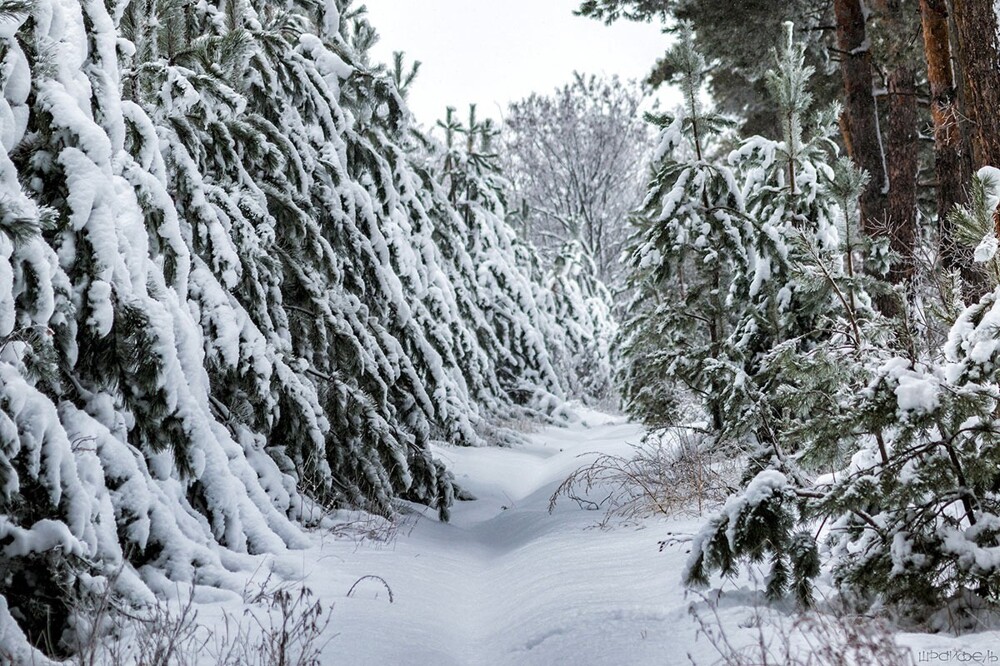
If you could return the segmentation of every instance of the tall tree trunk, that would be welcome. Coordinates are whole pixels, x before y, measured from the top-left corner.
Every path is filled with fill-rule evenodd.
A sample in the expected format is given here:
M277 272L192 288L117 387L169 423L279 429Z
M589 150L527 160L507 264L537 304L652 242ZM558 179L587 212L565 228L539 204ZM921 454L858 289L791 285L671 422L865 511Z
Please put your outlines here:
M985 0L952 0L953 17L957 31L958 54L962 67L964 94L966 106L965 114L972 122L972 134L973 164L976 168L987 165L1000 166L1000 84L1000 45L998 41L998 21L993 2Z
M871 59L866 38L865 15L859 0L834 0L837 40L846 101L841 124L849 154L856 164L870 174L870 181L861 198L860 204L863 230L870 235L883 235L886 215L886 176L883 158L877 112L873 91Z
M935 169L937 184L937 207L938 247L941 264L948 271L960 270L966 284L966 297L975 299L981 290L977 285L983 281L973 266L969 248L961 248L955 240L953 226L948 216L955 206L966 201L965 187L971 177L971 162L960 126L959 102L952 67L951 30L949 23L947 0L920 0L920 7L924 49L931 95L931 110L934 132Z
M908 66L900 63L890 74L888 80L889 102L888 114L887 151L888 175L890 185L888 199L888 231L891 249L900 257L890 267L889 278L892 283L897 284L911 281L915 264L914 257L916 234L918 149L917 128L917 110L914 71Z
M960 254L955 245L952 226L948 220L948 214L956 205L964 202L964 186L968 181L971 170L967 155L963 154L954 78L952 71L947 5L946 0L921 0L920 6L924 48L931 94L931 111L934 130L935 152L935 168L937 183L937 208L940 257L945 268L951 270L961 267Z
M951 0L951 43L961 75L957 88L961 122L959 126L960 141L965 153L964 159L969 169L963 176L967 183L972 170L987 165L1000 165L1000 72L998 36L998 20L992 3L985 0ZM972 264L969 248L957 248L958 252L966 251L959 258L966 285L963 295L967 302L978 300L989 288L985 275Z

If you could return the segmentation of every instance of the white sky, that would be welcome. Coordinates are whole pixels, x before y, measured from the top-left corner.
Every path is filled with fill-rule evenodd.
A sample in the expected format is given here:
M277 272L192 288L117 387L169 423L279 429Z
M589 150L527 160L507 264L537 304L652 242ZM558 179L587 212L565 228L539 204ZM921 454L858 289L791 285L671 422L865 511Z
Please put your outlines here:
M445 106L455 106L463 116L469 102L477 102L480 115L501 119L508 102L518 100L534 92L548 93L558 86L570 82L573 70L642 80L668 46L667 38L656 25L620 22L608 27L598 20L574 16L571 12L579 6L578 0L362 0L368 8L371 22L382 37L372 57L390 63L392 51L405 51L406 61L421 60L423 66L409 93L410 106L418 121L428 126L444 116Z

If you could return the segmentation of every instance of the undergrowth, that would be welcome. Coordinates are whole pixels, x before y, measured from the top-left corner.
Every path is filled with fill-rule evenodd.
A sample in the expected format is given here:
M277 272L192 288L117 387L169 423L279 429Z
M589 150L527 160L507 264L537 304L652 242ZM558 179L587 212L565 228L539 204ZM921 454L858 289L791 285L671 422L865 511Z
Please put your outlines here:
M590 464L580 467L561 483L550 498L549 511L553 511L561 499L573 500L583 509L605 512L598 526L607 527L618 522L632 523L656 514L677 515L701 515L705 510L722 502L733 492L741 471L739 459L709 450L707 433L698 427L677 427L648 433L639 444L633 446L631 456L587 453L579 457L597 456Z

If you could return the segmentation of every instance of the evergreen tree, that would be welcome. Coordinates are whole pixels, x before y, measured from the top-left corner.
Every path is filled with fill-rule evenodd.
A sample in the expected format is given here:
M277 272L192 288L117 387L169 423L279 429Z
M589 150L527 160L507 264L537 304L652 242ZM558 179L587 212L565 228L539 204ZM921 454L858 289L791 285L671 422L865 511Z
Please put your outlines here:
M826 105L838 96L840 83L832 68L830 28L834 21L831 3L824 0L796 0L780 3L754 2L729 3L724 0L580 0L577 13L609 23L620 20L657 22L670 32L679 32L685 23L696 32L695 48L711 63L724 63L723 67L715 67L706 85L719 110L738 120L743 135L775 135L781 128L780 114L774 109L766 81L769 64L762 56L773 46L773 36L786 21L799 25L806 43L807 63L819 71L813 83L814 94ZM671 81L678 74L674 64L668 56L658 60L652 67L646 82L656 87Z
M774 599L792 590L802 605L811 602L811 581L819 572L818 549L813 535L802 529L812 515L803 504L812 476L826 465L840 463L851 443L844 441L844 417L855 390L869 377L868 345L886 340L869 294L879 286L855 270L855 261L864 245L859 236L858 201L866 179L845 160L826 165L836 150L829 138L836 111L820 113L808 135L802 121L812 102L806 87L810 71L788 25L785 40L768 79L783 125L782 141L749 138L728 159L740 179L744 210L738 211L746 239L746 261L733 276L729 289L734 301L746 305L738 314L728 341L727 380L721 383L727 419L722 438L735 443L747 442L746 485L698 535L685 576L689 584L706 584L711 570L732 575L741 561L770 561L767 594Z
M810 515L821 516L833 523L830 532L831 567L838 583L858 598L873 602L888 602L918 617L953 600L964 606L977 597L983 600L996 596L997 571L983 555L996 546L995 517L997 511L996 454L997 423L994 415L997 395L993 354L995 334L994 313L997 296L994 290L959 314L943 348L916 355L887 357L875 369L867 386L847 401L840 427L854 436L841 439L850 454L848 463L816 484L820 492L811 500ZM969 207L955 211L954 224L959 236L980 244L976 259L987 264L995 261L990 252L997 245L992 220L1000 188L992 169L984 169L972 181Z
M694 51L692 27L683 25L678 40L668 56L679 75L685 104L672 116L650 116L650 120L661 128L648 194L635 222L637 226L627 256L635 294L622 329L623 391L627 409L652 425L664 425L672 419L678 399L673 387L678 384L703 400L717 428L722 426L722 406L716 397L722 394L727 341L736 320L728 287L747 259L742 196L733 170L710 159L718 135L730 125L724 117L704 111L699 98L707 68L703 59Z
M989 293L958 316L942 349L920 347L915 337L875 315L865 294L878 293L884 286L857 276L848 280L835 280L845 311L851 313L849 329L803 348L779 347L761 367L776 380L760 395L767 410L770 455L753 456L749 483L697 536L685 576L689 584L705 585L713 571L732 575L742 561L771 561L768 592L774 598L792 589L802 605L810 603L811 582L819 573L818 546L822 544L835 583L853 601L887 605L920 618L947 603L963 606L994 597L997 586L996 568L987 554L996 548L996 382L994 362L996 293ZM978 245L977 260L992 263L997 245L993 223L1000 182L989 168L973 181L969 207L955 212L953 223L960 236ZM831 190L842 198L847 220L862 191L863 178L849 170ZM846 247L849 278L853 247ZM901 306L907 316L913 306Z
M444 131L444 143L438 159L441 179L452 205L458 210L467 233L466 245L476 273L474 286L485 323L491 328L498 346L490 350L501 386L516 403L527 405L544 394L561 395L563 388L546 344L553 327L552 321L536 300L524 247L506 220L503 196L505 186L500 175L492 142L497 132L490 121L478 121L474 105L470 107L468 125L459 122L453 109L448 109L445 119L438 124Z
M850 241L853 219L840 203L853 204L851 197L836 196L837 189L861 187L865 181L855 176L853 169L841 163L839 172L827 163L836 152L832 138L838 113L836 107L818 113L807 136L804 119L812 100L806 85L812 70L804 65L803 46L794 42L791 24L787 24L785 44L776 54L777 67L768 74L768 81L783 124L781 141L752 137L728 157L731 165L741 175L748 243L746 270L733 279L733 301L746 304L730 338L733 354L740 364L736 374L726 383L725 400L731 413L741 415L731 420L745 433L753 430L757 440L773 443L778 435L767 398L786 390L790 379L780 371L781 359L796 356L830 340L845 341L856 346L862 343L857 321L870 311L870 299L854 274L853 257L857 247L844 248L842 231ZM838 175L850 183L836 183Z
M219 555L219 544L235 552L279 550L305 541L281 510L281 476L274 464L250 454L213 418L201 336L186 299L192 259L153 153L128 151L127 126L152 127L139 108L120 99L116 28L103 3L85 2L76 11L44 1L26 9L14 26L17 36L4 34L4 100L18 122L4 144L4 252L8 267L0 299L5 304L3 434L7 470L3 513L9 539L4 559L3 593L25 630L39 638L43 624L56 633L72 624L66 591L100 587L100 578L77 575L80 571L111 572L120 566L128 550L133 566L152 565L144 582L131 567L118 577L119 591L139 601L162 576L190 579L196 567L204 580L225 584L230 576ZM70 42L82 35L89 39L55 61L48 44Z

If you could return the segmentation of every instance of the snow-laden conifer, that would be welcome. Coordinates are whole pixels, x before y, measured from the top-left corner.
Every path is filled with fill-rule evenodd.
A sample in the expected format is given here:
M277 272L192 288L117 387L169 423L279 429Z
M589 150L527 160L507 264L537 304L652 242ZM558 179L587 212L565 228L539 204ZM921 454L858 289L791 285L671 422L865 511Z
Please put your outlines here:
M552 315L555 328L560 335L550 342L563 383L570 394L595 404L611 405L617 393L613 381L613 358L612 345L619 328L611 312L612 294L600 279L593 261L580 243L570 241L560 250L546 276L547 294L543 295L543 305Z
M562 395L563 389L547 345L548 335L555 333L551 315L540 306L531 277L531 249L525 246L507 222L503 198L505 188L492 144L496 131L491 122L477 120L475 106L470 106L468 123L462 124L453 109L448 109L444 120L438 123L444 133L444 141L438 156L439 173L449 200L458 212L467 233L466 246L475 271L473 286L483 317L482 324L492 330L483 335L495 338L497 346L488 349L500 384L515 403L528 405L545 395Z
M767 592L774 599L792 590L802 605L811 602L811 579L819 573L816 539L805 528L811 514L802 504L809 495L812 475L835 461L841 462L851 443L836 439L844 434L842 418L856 388L870 376L868 348L880 333L865 280L857 276L854 265L862 245L858 241L857 198L866 179L845 160L837 160L831 137L837 110L819 113L810 129L803 120L811 102L806 86L810 72L788 26L783 46L777 53L777 66L767 77L782 120L783 138L779 141L755 137L745 141L727 160L741 181L746 249L744 271L735 274L730 288L733 302L743 304L728 342L730 377L721 396L727 415L724 439L744 446L747 453L746 485L697 536L685 576L690 584L705 584L712 570L732 574L741 561L769 561Z
M717 427L722 426L722 382L726 381L727 343L743 306L730 293L736 275L743 272L747 259L747 231L743 216L743 195L734 170L712 158L721 132L729 126L727 119L705 110L699 98L707 69L704 60L694 51L691 27L683 24L677 43L667 55L678 74L685 101L674 114L649 117L660 129L659 143L654 155L648 193L634 221L636 228L626 254L634 296L622 328L622 387L627 409L651 424L665 424L672 418L678 402L678 385L703 400Z

